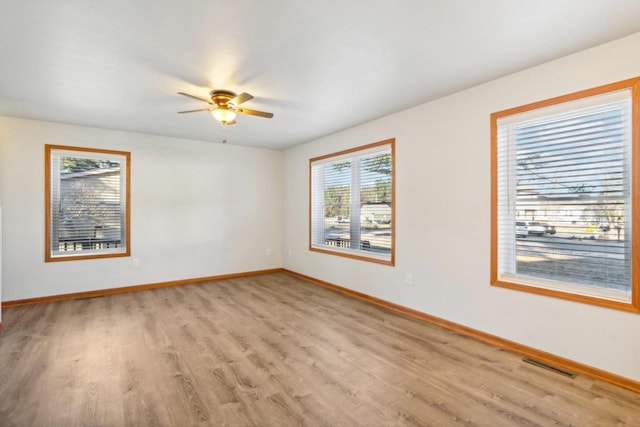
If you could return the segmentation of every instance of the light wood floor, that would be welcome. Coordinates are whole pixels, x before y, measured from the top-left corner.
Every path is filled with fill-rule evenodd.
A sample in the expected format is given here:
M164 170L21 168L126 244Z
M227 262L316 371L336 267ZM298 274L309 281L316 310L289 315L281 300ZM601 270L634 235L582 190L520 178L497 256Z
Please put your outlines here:
M313 425L331 426L462 425L503 426L526 425L572 425L579 426L640 425L640 395L581 375L573 379L524 363L517 355L280 273L79 300L10 308L3 312L4 331L0 337L0 426L270 426Z

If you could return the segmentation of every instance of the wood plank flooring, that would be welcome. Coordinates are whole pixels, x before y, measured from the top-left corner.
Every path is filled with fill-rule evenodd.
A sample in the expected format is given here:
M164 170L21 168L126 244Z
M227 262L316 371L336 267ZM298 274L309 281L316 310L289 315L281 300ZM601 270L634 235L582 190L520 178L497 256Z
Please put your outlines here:
M558 425L591 426L640 426L640 395L581 375L572 379L522 362L520 356L284 274L279 273L78 300L9 308L3 312L4 330L0 336L0 426L404 426L539 426Z

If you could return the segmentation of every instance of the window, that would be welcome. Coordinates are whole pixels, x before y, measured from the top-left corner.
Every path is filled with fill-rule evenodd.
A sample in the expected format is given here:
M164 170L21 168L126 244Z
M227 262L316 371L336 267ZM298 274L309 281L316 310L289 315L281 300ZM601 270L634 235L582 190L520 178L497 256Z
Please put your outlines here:
M130 153L124 152L46 145L45 150L45 207L46 213L45 262L105 257L130 256L129 224L129 179Z
M637 262L633 263L633 255L638 256L640 206L638 188L640 153L638 104L640 77L545 101L492 114L492 229L491 282L495 285L630 311L640 311L640 300Z
M392 139L316 158L310 160L310 250L328 253L390 265L394 265L394 231L395 227L394 208L394 148L395 140Z

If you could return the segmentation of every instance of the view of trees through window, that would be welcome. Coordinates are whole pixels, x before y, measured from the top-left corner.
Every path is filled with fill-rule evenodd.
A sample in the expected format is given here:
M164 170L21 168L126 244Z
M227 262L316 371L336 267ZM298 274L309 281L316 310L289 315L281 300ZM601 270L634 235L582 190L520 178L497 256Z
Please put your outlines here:
M312 227L313 232L312 241L314 247L335 248L360 251L374 254L391 255L393 240L392 232L393 162L390 146L386 144L377 149L369 150L360 154L356 151L346 158L340 155L334 162L329 158L312 165L313 204Z
M359 159L357 163L353 161L334 163L325 168L325 238L330 241L342 246L350 246L352 225L352 220L359 223L360 246L363 250L389 253L391 249L390 233L391 215L391 153L385 153ZM351 210L352 202L352 168L358 168L359 191L359 215Z
M632 279L632 206L631 189L632 131L631 124L632 108L631 89L601 93L562 104L545 103L541 108L522 109L513 114L495 113L497 175L494 190L496 194L498 281L509 282L622 301L631 301Z
M516 273L552 279L562 279L589 285L599 286L628 291L630 287L630 271L628 214L629 182L625 177L627 153L625 122L625 105L607 105L597 111L541 123L521 126L515 129L517 157L517 179L516 218L528 232L518 235Z

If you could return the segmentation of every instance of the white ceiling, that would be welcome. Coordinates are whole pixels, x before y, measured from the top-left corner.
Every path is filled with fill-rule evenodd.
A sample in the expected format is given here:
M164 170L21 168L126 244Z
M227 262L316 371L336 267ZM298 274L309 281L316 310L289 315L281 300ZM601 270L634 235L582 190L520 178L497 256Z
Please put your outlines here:
M422 103L531 66L640 31L640 0L615 0L263 0L0 0L0 115L180 137L258 147L283 149ZM206 98L212 88L251 93L255 98L242 106L275 113L273 120L241 115L236 125L224 127L205 112L178 115L177 111L200 108L205 105L175 93L181 91Z

